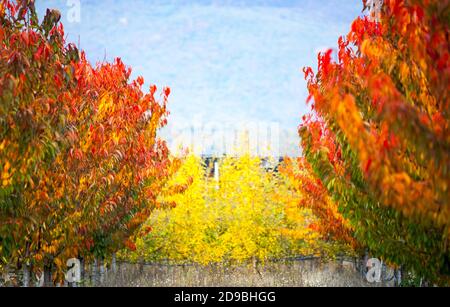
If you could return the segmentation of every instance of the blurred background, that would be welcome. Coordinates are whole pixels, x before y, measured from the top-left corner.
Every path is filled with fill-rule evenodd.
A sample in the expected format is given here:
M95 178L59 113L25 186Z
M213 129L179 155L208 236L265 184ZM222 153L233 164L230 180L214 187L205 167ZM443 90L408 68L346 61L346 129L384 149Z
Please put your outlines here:
M117 57L133 68L133 79L140 75L144 77L146 93L150 84L156 84L160 90L165 86L171 87L169 126L162 132L175 152L180 146L189 147L198 154L219 154L224 151L223 138L237 137L244 126L259 127L257 131L269 129L268 136L276 155L298 155L300 151L297 130L301 116L309 111L306 105L307 90L301 69L305 66L317 67L317 53L337 45L337 37L346 34L352 21L361 14L362 4L360 0L196 0L192 1L182 0L104 0L100 1L80 0L38 0L37 5L42 19L47 7L56 8L61 11L68 41L75 43L85 50L92 64L103 61L110 61Z

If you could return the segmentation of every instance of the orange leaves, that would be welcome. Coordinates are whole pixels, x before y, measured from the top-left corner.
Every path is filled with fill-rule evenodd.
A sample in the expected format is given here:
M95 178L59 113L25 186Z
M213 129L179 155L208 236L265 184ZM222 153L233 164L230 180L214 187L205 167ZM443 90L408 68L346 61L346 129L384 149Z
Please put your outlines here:
M388 258L395 258L398 264L409 263L414 270L439 275L444 268L439 265L449 257L448 240L447 236L450 231L450 174L449 170L450 160L450 127L448 86L450 76L448 22L444 12L448 7L449 3L436 0L425 1L385 0L380 15L375 18L363 17L355 20L348 35L338 40L339 64L333 63L327 54L319 54L319 70L315 76L305 69L310 97L314 102L312 113L304 118L300 131L305 155L316 175L323 180L326 189L339 203L339 207L356 227L355 236L375 252ZM323 225L333 228L338 219L327 218L334 211L324 202L317 202L320 187L308 179L301 187L322 208L327 208ZM393 248L397 243L398 237L391 237L391 231L401 233L408 247ZM428 258L433 258L431 268L423 270L423 265L417 265L416 259ZM384 232L383 242L373 238ZM302 204L307 205L312 201L304 198ZM297 177L298 183L306 179Z
M364 17L359 17L353 22L351 26L351 30L347 37L352 42L358 46L360 46L364 39L381 35L381 25L376 21L370 19L370 18L366 16Z
M329 122L330 126L337 125L354 151L358 153L361 167L375 187L379 184L387 172L397 173L402 162L397 158L392 149L405 150L405 146L412 148L417 147L421 154L414 151L416 157L425 157L425 147L434 150L437 139L441 139L448 127L444 118L440 116L446 105L446 101L440 89L432 84L441 81L434 78L434 73L430 69L435 69L441 73L442 80L448 80L449 71L444 70L445 65L428 64L438 59L433 53L427 53L422 50L424 43L429 45L433 43L426 31L432 22L435 29L435 37L441 37L438 31L443 29L435 21L431 21L428 9L418 4L412 5L404 1L388 1L380 22L371 20L366 17L356 19L346 40L339 38L339 58L346 58L343 67L330 63L329 53L319 55L319 70L316 80L310 75L309 87L310 95L314 97L316 111ZM354 43L361 53L350 57L346 55L348 42ZM448 159L448 155L437 154L436 158ZM429 118L434 117L439 124L431 124ZM442 49L443 58L448 52ZM439 173L439 168L429 172ZM431 138L427 137L430 133L435 133ZM313 140L321 138L313 135ZM421 35L423 40L416 41ZM425 109L429 114L422 114ZM410 164L403 166L410 169ZM406 140L400 143L399 139ZM372 112L374 106L376 113Z
M299 206L310 209L319 220L319 224L310 224L309 228L315 231L319 231L325 238L331 238L355 246L356 242L352 235L352 229L348 221L339 213L337 205L331 198L326 189L320 180L314 176L311 166L303 157L296 160L286 159L279 171L283 174L286 175L302 197L299 202Z
M107 253L123 246L125 239L133 235L156 205L156 200L171 173L172 163L166 143L158 140L158 130L167 123L167 102L170 91L169 87L163 90L161 102L155 101L156 86L152 86L148 95L140 90L145 81L141 76L134 81L130 80L131 70L118 58L112 63L103 63L93 67L87 60L84 52L79 53L74 44L64 45L64 27L58 22L60 13L49 10L42 27L36 25L30 26L32 16L27 15L25 20L14 17L17 11L12 1L0 0L2 17L8 19L0 27L0 46L5 46L4 40L8 48L0 48L0 102L2 106L1 121L10 125L0 141L0 203L13 203L15 208L0 207L0 225L10 225L1 228L0 238L10 238L16 245L4 256L12 263L20 263L28 259L17 259L28 253L24 251L28 243L36 247L28 258L44 260L49 255L59 254L59 261L64 262L65 258L76 251L83 255L99 248L101 253ZM24 222L19 227L7 222L13 218ZM47 225L35 236L30 236L39 225ZM152 197L147 197L145 191L152 190ZM146 111L149 116L148 120L142 120ZM80 234L75 230L76 226L80 226ZM64 245L60 240L64 233ZM46 246L42 242L53 242ZM14 160L14 167L9 164Z
M440 112L437 112L432 115L433 129L436 134L437 135L442 138L442 137L446 136L444 134L444 131L448 131L450 127L449 128L449 123Z
M390 52L391 51L382 44L384 44L383 40L370 38L371 39L364 39L361 44L360 50L363 55L368 57L371 61L370 63L373 65L378 65L380 61L386 54Z
M128 249L132 251L136 251L137 248L134 242L130 240L127 240L125 243L125 245Z
M12 170L11 169L11 165L8 161L7 160L3 166L3 169L1 174L1 178L2 187L4 188L8 186L12 183L12 175L14 171Z
M44 253L50 255L54 255L57 253L59 242L55 240L50 243L44 243L42 247L43 254Z
M140 86L142 86L144 83L144 78L141 76L139 76L136 81L139 85Z
M319 232L320 230L320 226L316 225L318 224L312 223L307 227L310 229L314 231Z
M167 149L165 143L156 141L156 133L165 121L165 104L169 90L165 89L163 105L159 104L153 97L156 91L156 86L151 87L150 94L144 95L140 88L144 82L143 77L128 83L130 71L119 58L113 64L103 64L95 68L90 68L88 63L81 64L83 73L89 72L89 77L77 76L85 82L78 85L83 97L80 102L88 105L95 111L93 116L88 111L73 119L74 125L78 127L79 140L82 150L86 152L82 161L76 160L71 161L70 168L75 179L86 173L90 175L84 186L90 190L79 198L83 210L89 218L86 222L87 227L85 236L91 236L100 231L120 240L131 236L149 216L152 207L156 206L156 197L160 192L169 174L166 169L170 166ZM151 109L150 121L141 121L147 108ZM113 243L120 247L123 241ZM100 243L94 241L94 248ZM92 199L97 201L92 205ZM152 196L148 195L151 190Z

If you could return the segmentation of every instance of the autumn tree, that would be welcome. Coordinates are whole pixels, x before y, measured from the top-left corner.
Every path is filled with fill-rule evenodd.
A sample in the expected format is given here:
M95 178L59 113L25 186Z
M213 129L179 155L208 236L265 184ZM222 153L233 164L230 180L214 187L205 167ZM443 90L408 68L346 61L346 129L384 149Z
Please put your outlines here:
M286 158L279 170L291 181L291 189L294 189L299 197L296 208L306 208L312 210L318 221L310 226L319 232L324 240L332 242L336 241L348 246L349 250L359 248L358 244L353 235L353 230L350 223L339 211L337 203L333 199L320 179L315 176L311 166L304 157L294 159ZM335 154L328 152L332 155Z
M0 101L0 160L2 172L2 183L0 188L1 246L1 263L21 266L24 261L32 257L33 244L31 234L36 234L41 217L40 208L36 208L32 202L33 198L46 199L48 194L45 190L36 191L36 184L45 178L45 174L55 157L57 152L64 142L63 138L65 121L68 110L67 93L76 86L76 81L70 77L71 68L79 53L73 45L64 46L62 27L57 23L61 15L56 11L48 11L42 26L38 25L36 13L32 2L24 1L16 4L10 1L0 1L0 57Z
M157 88L153 85L147 95L142 92L143 78L130 81L131 71L118 58L113 64L103 63L93 67L73 44L66 45L59 12L50 9L40 25L32 1L15 2L2 0L0 8L1 18L0 38L1 42L0 116L1 132L0 155L2 182L0 189L1 245L1 263L18 268L29 263L37 270L45 269L47 280L52 267L56 267L55 281L63 280L66 260L73 257L102 258L125 246L128 240L148 217L157 203L157 198L171 172L176 170L176 161L170 158L166 143L157 137L158 129L166 124L169 87L163 90L161 104L155 97Z
M136 252L125 252L122 256L131 261L168 259L178 262L194 262L202 264L262 262L275 258L291 256L321 254L325 247L320 234L313 226L317 219L309 209L299 210L297 206L297 195L295 189L289 189L290 182L285 176L264 168L260 158L245 155L238 157L227 157L217 160L220 166L220 177L218 181L210 176L211 166L205 164L199 157L188 156L167 187L189 185L181 192L164 198L166 202L177 206L171 210L157 210L143 228L143 235L136 237Z
M449 1L385 0L377 16L360 17L355 20L348 35L339 38L337 56L333 61L332 49L318 55L318 71L315 75L311 68L304 68L310 94L309 100L313 110L311 115L305 117L300 129L305 155L316 174L338 204L340 211L352 224L356 238L374 254L435 282L445 282L450 272L449 244L450 225L449 182L449 75Z

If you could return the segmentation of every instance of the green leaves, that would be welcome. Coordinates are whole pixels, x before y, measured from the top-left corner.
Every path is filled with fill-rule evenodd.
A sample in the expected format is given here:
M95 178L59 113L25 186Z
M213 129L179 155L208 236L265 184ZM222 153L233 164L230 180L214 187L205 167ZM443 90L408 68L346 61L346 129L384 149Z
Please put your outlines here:
M47 36L52 29L58 24L61 18L61 14L58 10L52 9L47 9L46 14L42 23L41 26L44 31L45 35Z

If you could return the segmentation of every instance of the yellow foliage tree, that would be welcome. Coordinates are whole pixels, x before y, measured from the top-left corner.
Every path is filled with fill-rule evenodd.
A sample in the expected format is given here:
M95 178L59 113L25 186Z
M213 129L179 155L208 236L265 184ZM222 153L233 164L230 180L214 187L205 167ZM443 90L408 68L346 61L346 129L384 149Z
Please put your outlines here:
M176 208L169 210L157 210L143 227L148 231L136 239L136 250L123 252L121 256L133 261L140 260L154 261L164 259L180 262L194 262L202 264L223 263L242 263L256 260L263 262L269 259L290 256L318 254L323 247L320 234L311 225L316 222L316 218L309 209L299 209L297 205L298 194L290 188L288 179L277 172L263 167L263 162L260 158L244 155L238 158L228 157L219 160L220 168L220 177L218 181L210 176L211 166L204 163L200 158L193 156L187 157L183 165L168 185L167 190L190 182L190 186L181 193L165 196L162 202L176 204Z

